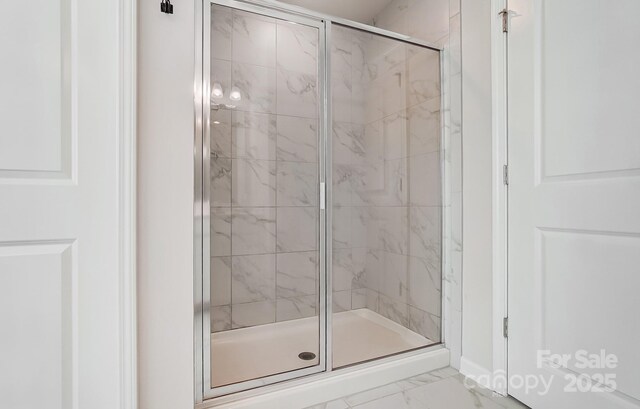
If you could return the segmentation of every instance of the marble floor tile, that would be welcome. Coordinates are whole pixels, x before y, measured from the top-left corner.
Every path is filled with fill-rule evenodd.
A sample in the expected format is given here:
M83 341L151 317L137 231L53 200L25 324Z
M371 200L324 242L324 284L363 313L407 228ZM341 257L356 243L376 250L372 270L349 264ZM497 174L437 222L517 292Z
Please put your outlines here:
M306 409L327 408L345 409L349 408L360 409L475 409L479 408L494 409L527 409L527 405L524 405L512 398L495 395L491 391L481 387L471 380L466 378L453 368L447 367L392 383L376 388L312 406Z

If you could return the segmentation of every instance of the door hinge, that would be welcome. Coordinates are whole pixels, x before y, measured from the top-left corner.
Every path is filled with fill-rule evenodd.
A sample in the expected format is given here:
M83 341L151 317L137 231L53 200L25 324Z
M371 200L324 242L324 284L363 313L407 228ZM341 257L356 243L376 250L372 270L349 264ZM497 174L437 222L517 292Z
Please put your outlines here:
M504 317L503 320L503 336L504 338L508 338L508 317Z
M504 185L509 185L509 180L508 167L507 165L503 165L503 181Z
M508 20L509 12L506 8L499 12L500 17L501 15L502 23L502 32L504 33L508 33Z

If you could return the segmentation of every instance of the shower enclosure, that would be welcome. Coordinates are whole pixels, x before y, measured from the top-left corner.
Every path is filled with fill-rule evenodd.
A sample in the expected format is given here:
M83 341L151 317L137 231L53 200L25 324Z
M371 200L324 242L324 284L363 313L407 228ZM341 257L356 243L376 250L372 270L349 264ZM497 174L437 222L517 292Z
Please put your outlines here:
M290 7L254 1L204 0L197 28L202 36L196 75L196 96L195 243L197 388L206 399L420 349L441 342L442 213L440 49L402 35Z

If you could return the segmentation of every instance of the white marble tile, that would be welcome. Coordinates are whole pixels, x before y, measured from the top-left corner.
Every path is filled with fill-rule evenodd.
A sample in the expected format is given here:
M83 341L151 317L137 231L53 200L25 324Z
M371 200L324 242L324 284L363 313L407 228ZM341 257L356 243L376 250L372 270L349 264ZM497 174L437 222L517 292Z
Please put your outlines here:
M439 53L431 50L417 49L416 53L409 58L407 64L407 100L408 106L412 106L418 103L440 96L440 64Z
M357 124L367 124L367 112L366 108L367 100L367 93L368 83L358 78L352 73L351 88L351 122Z
M212 88L214 83L219 83L222 88L224 95L220 97L211 96L212 103L226 103L230 92L232 81L232 63L227 60L217 59L212 56L210 66L210 85Z
M347 164L352 164L354 160L354 155L357 155L357 151L358 147L356 141L352 124L348 122L334 122L332 128L332 159L333 163L342 165Z
M380 292L386 296L403 303L408 303L408 282L409 275L408 272L408 260L407 256L385 252L384 255L384 269L381 275L381 281Z
M256 255L232 256L232 300L234 304L271 300L275 299L276 285L275 259L275 254L260 254Z
M344 399L350 407L360 405L367 402L374 401L386 396L401 392L402 390L396 383L392 383L380 387L368 390L351 395L345 397Z
M379 12L375 19L375 26L400 33L406 33L406 17L408 4L408 0L394 0L387 5L381 12Z
M319 34L318 29L300 24L293 24L283 21L277 21L277 63L285 69L307 74L317 75L318 67L318 40Z
M352 32L353 30L345 27L333 26L332 29L331 57L331 72L351 72L352 68L353 39Z
M368 249L364 248L352 248L352 281L351 288L352 290L361 289L366 287L366 261Z
M351 290L347 290L343 291L333 291L332 302L333 307L332 312L335 313L351 310Z
M363 149L365 158L367 162L372 163L383 161L385 157L386 140L384 130L383 121L382 119L366 124L364 128Z
M460 0L450 0L449 5L450 16L454 16L460 13Z
M234 208L232 211L232 251L233 255L259 254L271 253L275 253L276 245L276 208Z
M252 65L249 64L233 63L232 81L233 85L237 87L241 94L241 101L232 103L236 105L238 110L268 113L276 113L276 72L275 68Z
M348 122L352 122L352 108L354 104L352 100L352 87L351 70L346 71L332 71L331 75L331 97L332 119L335 121Z
M317 249L317 230L318 220L317 209L313 207L278 207L277 212L277 248L278 252L308 251Z
M431 207L420 207L414 206L409 209L409 224L410 228L409 241L409 254L430 260L432 264L436 265L440 263L442 247L442 231L441 227L442 213L442 208L437 206Z
M365 122L368 123L381 119L385 116L384 111L384 99L385 97L383 87L384 78L377 78L368 82L365 91L364 99L365 103Z
M458 371L450 367L445 367L437 370L422 374L409 378L396 382L397 385L403 390L407 390L422 386L448 378L457 375Z
M351 181L352 175L352 166L348 164L340 164L334 162L332 168L332 184L333 188L332 197L332 206L350 206L352 202L352 185Z
M368 289L366 289L366 308L372 310L370 311L378 312L379 310L379 293L376 291Z
M379 294L378 305L378 312L382 315L403 326L409 328L409 317L408 306L407 304L393 299L383 294Z
M388 252L399 254L408 254L408 238L409 232L408 221L409 212L407 207L400 207L394 206L379 209L378 213L380 217L380 244L382 249Z
M358 248L366 248L368 244L368 226L371 221L370 211L370 207L362 207L360 206L351 208L350 228L351 234L350 242L351 246Z
M381 398L356 406L352 406L353 408L364 409L388 409L392 408L395 409L432 409L427 407L420 401L416 399L409 392L411 391L404 391L385 396Z
M243 11L233 10L233 38L232 57L235 62L239 62L270 67L275 67L276 59L276 27L275 20Z
M211 308L210 317L210 324L211 332L216 332L229 330L232 328L231 323L231 305L226 305L224 306L217 306Z
M407 143L407 117L406 112L400 111L385 117L382 121L382 126L384 141L384 159L389 160L404 158L408 156Z
M212 158L210 164L210 197L211 205L215 207L227 207L231 205L232 164L232 160L227 158Z
M333 291L349 291L352 289L353 273L353 267L352 250L347 248L348 249L334 249L332 253L332 281Z
M527 407L510 398L498 397L492 396L491 392L479 387L471 388L466 385L473 385L471 380L464 381L462 375L456 375L445 379L441 381L428 384L405 392L421 403L425 407L436 409L458 408L463 409L481 408L488 409L525 408Z
M344 400L341 399L319 404L315 405L305 408L306 409L348 409L349 407L347 403Z
M276 278L277 287L276 292L277 298L286 298L317 294L318 288L318 256L316 251L311 251L307 252L283 253L277 254L276 269L277 273Z
M276 165L275 161L271 161L247 159L234 159L232 165L232 202L234 206L243 206L247 207L264 206L275 206L276 202Z
M333 209L332 219L332 225L333 233L332 237L334 249L342 249L351 247L351 232L350 228L351 222L351 212L352 208L350 207L335 206Z
M211 113L211 154L212 158L231 158L231 154L232 150L231 145L231 137L232 133L231 124L231 111L227 110L212 110Z
M210 250L211 256L226 256L231 255L231 225L232 217L230 208L219 208L211 207L211 227Z
M406 34L411 36L428 42L435 43L439 40L448 35L449 29L449 0L431 0L427 1L421 0L408 0L407 19L407 29Z
M211 257L210 262L211 275L210 282L210 302L212 306L221 306L231 304L231 257Z
M417 333L424 336L429 339L436 342L440 341L441 338L440 333L441 324L440 323L440 317L418 309L412 306L408 306L409 318L409 323L408 328Z
M280 115L288 115L309 118L318 118L318 92L317 75L288 70L278 65L277 74L277 113Z
M263 301L257 302L239 304L232 305L232 329L272 323L275 322L276 314L276 308L275 301Z
M431 262L430 260L416 257L409 257L409 279L408 277L409 304L422 310L429 312L434 315L441 316L441 281L440 264Z
M317 143L318 139L318 132L317 119L313 119L278 115L277 120L277 160L284 161L318 163Z
M382 284L382 275L384 268L384 253L379 250L368 249L365 262L365 287L375 291L379 291Z
M385 117L401 111L406 110L410 84L408 81L410 72L404 68L404 64L400 65L402 66L394 67L390 73L380 78L382 89L382 112Z
M408 120L408 132L409 148L408 152L410 156L420 155L432 152L436 152L440 150L440 143L442 134L441 130L440 113L440 98L435 98L413 106L407 110Z
M250 112L234 111L232 115L232 152L233 158L272 160L276 160L276 139L277 131L275 115L262 113Z
M351 296L352 302L352 309L368 308L367 307L367 290L364 288L359 288L361 289L352 290Z
M410 199L410 204L417 206L441 206L441 168L439 151L410 157L410 162L409 171L411 176L409 182L409 188L411 192Z
M318 198L318 188L319 184L318 175L318 164L314 163L292 162L279 161L277 164L277 202L278 206L316 206Z
M408 162L407 158L388 160L384 161L384 190L378 195L376 195L376 204L383 206L406 206L409 197L408 180Z
M303 296L291 298L279 298L276 302L276 320L279 322L289 320L305 318L314 316L317 314L316 309L318 297L314 295L309 296Z
M226 7L217 5L211 5L211 19L210 42L211 56L215 58L229 60L231 59L233 20L232 15L232 10Z

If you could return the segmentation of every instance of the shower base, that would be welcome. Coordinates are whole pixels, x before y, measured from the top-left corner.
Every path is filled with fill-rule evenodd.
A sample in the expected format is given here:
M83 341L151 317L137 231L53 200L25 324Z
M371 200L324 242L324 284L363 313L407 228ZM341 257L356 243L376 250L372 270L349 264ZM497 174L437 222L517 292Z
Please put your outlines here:
M211 376L213 387L221 386L316 365L318 364L318 317L299 319L215 333L211 335ZM433 344L436 343L368 309L357 309L333 314L333 366L337 368ZM300 359L298 355L304 352L316 353L316 358L309 360Z

